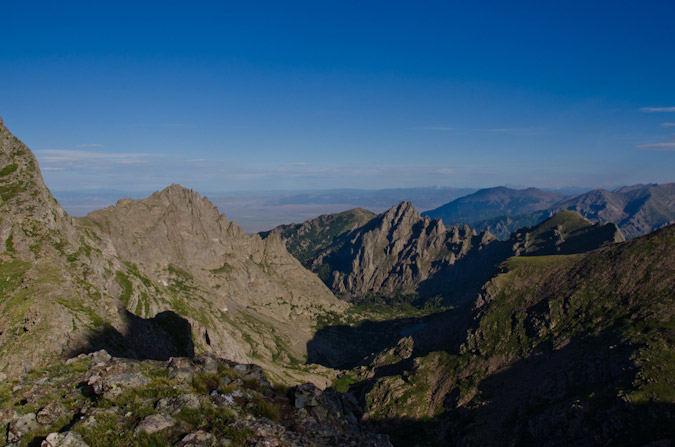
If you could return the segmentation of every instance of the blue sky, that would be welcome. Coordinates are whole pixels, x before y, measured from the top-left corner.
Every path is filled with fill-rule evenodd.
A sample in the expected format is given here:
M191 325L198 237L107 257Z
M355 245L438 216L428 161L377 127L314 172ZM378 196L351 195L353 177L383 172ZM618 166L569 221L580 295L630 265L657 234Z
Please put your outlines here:
M512 184L553 188L569 186L614 186L624 184L675 181L675 26L675 3L671 1L320 2L163 2L27 1L2 3L0 70L0 113L9 129L35 151L48 186L55 190L111 189L150 192L175 182L205 192L248 190L405 187L431 185L479 187Z

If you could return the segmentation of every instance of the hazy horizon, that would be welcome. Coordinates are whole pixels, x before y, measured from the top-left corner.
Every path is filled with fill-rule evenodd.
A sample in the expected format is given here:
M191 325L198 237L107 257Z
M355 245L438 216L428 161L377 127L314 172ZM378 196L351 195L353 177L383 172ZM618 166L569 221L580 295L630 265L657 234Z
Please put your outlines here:
M404 200L410 201L419 212L431 210L458 198L475 192L479 188L456 188L435 185L427 187L383 189L370 190L349 188L345 189L301 190L206 192L196 190L203 197L207 197L230 220L236 222L249 234L270 230L281 224L297 223L326 214L337 213L355 208L364 208L375 213L381 213ZM75 216L83 216L92 211L114 205L118 200L126 198L141 199L150 196L154 191L137 191L133 192L116 190L65 191L51 190L55 197L69 214ZM568 188L561 190L549 190L571 196L589 191L596 188ZM515 189L524 189L529 187L519 185L499 185ZM616 189L624 185L617 185Z

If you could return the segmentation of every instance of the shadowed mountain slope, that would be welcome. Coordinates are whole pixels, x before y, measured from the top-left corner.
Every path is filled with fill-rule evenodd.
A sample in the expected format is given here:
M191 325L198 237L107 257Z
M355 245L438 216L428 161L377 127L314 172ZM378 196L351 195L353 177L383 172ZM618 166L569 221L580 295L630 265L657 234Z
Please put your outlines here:
M376 356L369 368L355 369L349 376L366 407L366 416L391 430L396 445L548 445L642 445L672 438L675 395L674 329L675 289L675 225L646 236L582 254L562 256L523 256L511 258L501 266L501 273L488 282L475 301L474 319L461 343L430 353L419 353L415 340L422 337L424 330L402 339L397 346ZM422 443L426 432L428 444Z

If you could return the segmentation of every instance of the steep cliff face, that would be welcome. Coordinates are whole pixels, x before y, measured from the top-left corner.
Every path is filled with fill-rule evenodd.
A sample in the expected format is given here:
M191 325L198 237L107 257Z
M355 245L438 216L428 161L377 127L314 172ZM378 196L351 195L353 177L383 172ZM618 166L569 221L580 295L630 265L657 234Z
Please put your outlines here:
M459 260L479 250L494 239L488 234L477 235L468 227L447 229L440 220L423 219L408 201L402 203L343 236L342 240L335 243L336 249L330 248L317 256L311 265L315 271L320 271L323 265L329 266L332 274L325 280L336 293L347 296L360 297L369 294L414 293L419 291L421 285L450 267ZM426 295L443 292L429 283L424 290Z
M55 358L103 347L118 355L139 358L160 358L206 351L237 361L255 361L270 368L275 379L289 382L310 379L322 384L327 379L300 367L306 355L306 343L311 337L314 316L327 312L340 312L347 305L336 299L317 277L305 269L286 251L279 237L249 237L234 223L227 221L208 200L176 184L141 201L123 200L117 205L80 219L69 218L45 187L36 161L29 149L0 125L0 308L0 371L11 373L51 362Z

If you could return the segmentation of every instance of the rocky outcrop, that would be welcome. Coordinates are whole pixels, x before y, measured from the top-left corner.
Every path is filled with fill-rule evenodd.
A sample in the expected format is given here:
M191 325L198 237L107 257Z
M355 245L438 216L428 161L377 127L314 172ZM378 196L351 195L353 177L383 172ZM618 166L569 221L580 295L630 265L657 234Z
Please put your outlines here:
M119 278L132 283L126 306L145 318L164 310L171 310L187 318L193 328L193 340L199 351L208 351L239 361L251 361L254 357L272 371L280 372L286 364L303 359L306 354L306 342L311 338L314 319L318 313L339 312L347 306L337 300L324 284L288 253L279 237L274 235L263 240L258 235L248 236L235 222L229 222L208 199L178 185L173 185L142 200L121 200L115 206L93 212L77 221L81 228L96 234L111 254L130 263L141 274ZM134 277L169 295L166 301L154 300L135 287Z
M320 254L313 263L313 268L318 269L320 265L325 264L331 266L332 274L328 282L333 290L342 295L360 297L368 294L387 293L416 293L419 289L420 285L473 251L478 250L493 239L489 234L476 235L469 227L447 229L440 220L423 219L409 202L403 202L397 206L378 216L363 226L344 236L347 241L339 250ZM426 294L440 293L440 290L427 286Z
M120 261L106 258L101 252L94 249L95 243L87 234L81 234L45 186L36 159L28 148L5 127L0 122L0 371L11 374L41 365L69 351L75 344L84 342L103 321L116 326L121 322L114 300L99 300L103 294L114 295L115 287L105 269L124 268ZM83 263L79 260L86 255L87 260Z
M369 447L391 447L388 437L373 432L359 420L360 412L353 398L331 390L321 391L309 383L291 389L273 388L258 366L236 363L210 356L202 356L195 359L177 358L167 362L149 361L142 362L112 357L104 351L94 353L77 357L12 381L0 389L0 444L81 447L89 445L133 445L144 442L150 445L201 446L226 445L255 446L318 446L357 445Z

